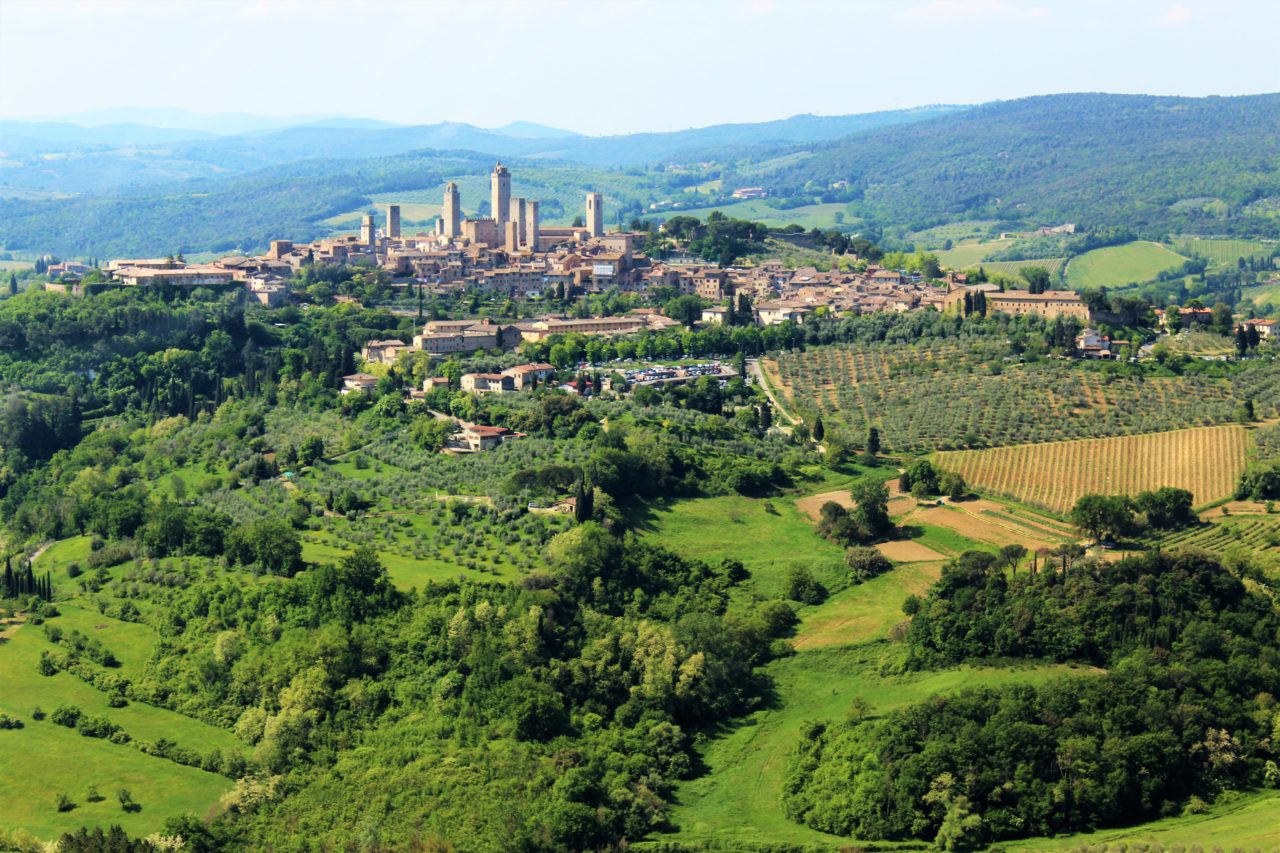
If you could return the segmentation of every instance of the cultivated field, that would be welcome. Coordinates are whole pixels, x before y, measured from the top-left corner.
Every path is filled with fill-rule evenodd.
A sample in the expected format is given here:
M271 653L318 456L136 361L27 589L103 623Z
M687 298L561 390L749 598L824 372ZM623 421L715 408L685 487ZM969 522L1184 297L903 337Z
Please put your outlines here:
M1051 360L1021 364L1002 361L1008 352L1000 342L978 339L962 342L934 340L915 345L892 344L816 347L760 362L773 383L786 399L788 409L803 414L821 413L828 426L843 425L856 443L871 425L879 428L885 447L896 452L920 452L1157 432L1234 422L1239 402L1253 398L1258 416L1269 417L1280 402L1280 373L1265 362L1251 362L1224 379L1203 374L1156 376L1120 368Z
M1132 494L1165 485L1190 489L1199 505L1229 497L1245 464L1250 438L1245 427L1221 426L1150 434L1003 447L985 450L944 452L935 457L941 467L959 472L972 486L1057 512L1067 512L1081 494L1090 493Z
M1065 258L1050 258L1010 261L986 261L980 264L970 264L968 268L972 269L979 266L988 273L1001 273L1007 275L1018 275L1024 269L1034 267L1040 267L1052 274L1056 274L1066 262Z
M1275 247L1274 243L1269 245L1255 240L1215 239L1192 237L1181 237L1174 241L1174 248L1181 254L1198 256L1218 264L1235 264L1239 258L1247 258L1257 256L1269 256Z
M1158 243L1143 241L1093 250L1071 259L1066 272L1068 284L1075 289L1094 289L1105 286L1110 288L1153 280L1160 272L1180 266L1187 259Z

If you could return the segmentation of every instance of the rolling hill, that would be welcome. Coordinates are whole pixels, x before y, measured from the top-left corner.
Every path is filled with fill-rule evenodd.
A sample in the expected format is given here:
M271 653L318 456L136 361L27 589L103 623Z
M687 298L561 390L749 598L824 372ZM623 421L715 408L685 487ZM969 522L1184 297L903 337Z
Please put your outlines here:
M1190 98L1095 94L1063 94L992 103L960 113L902 126L881 128L820 145L775 148L735 164L734 171L745 179L787 194L811 182L823 186L846 180L859 197L855 210L879 223L912 223L917 228L958 219L994 219L1042 224L1065 222L1129 226L1141 230L1183 229L1187 233L1277 233L1280 220L1252 215L1243 209L1252 202L1280 195L1280 95Z
M131 159L100 152L43 162L42 169L53 184L72 172L100 187L96 195L58 200L0 199L0 249L77 256L259 248L271 237L306 239L328 232L323 220L369 205L375 193L437 193L444 179L482 180L497 155L530 183L520 192L549 201L545 221L554 221L553 200L570 216L572 201L588 188L605 192L610 224L621 210L630 216L684 188L680 175L660 168L617 168L622 163L713 160L723 187L760 184L775 191L768 207L806 207L836 182L848 182L831 201L844 204L846 230L898 224L916 230L949 222L980 219L1011 227L1073 221L1085 225L1123 225L1145 238L1159 239L1172 232L1280 236L1280 221L1261 200L1280 199L1280 95L1201 99L1083 94L1036 97L964 109L945 107L835 118L799 116L780 122L606 138L560 137L525 127L506 128L520 138L461 124L390 128L311 126L134 151ZM837 141L813 139L862 127ZM11 182L15 168L0 170ZM344 157L325 156L341 147Z

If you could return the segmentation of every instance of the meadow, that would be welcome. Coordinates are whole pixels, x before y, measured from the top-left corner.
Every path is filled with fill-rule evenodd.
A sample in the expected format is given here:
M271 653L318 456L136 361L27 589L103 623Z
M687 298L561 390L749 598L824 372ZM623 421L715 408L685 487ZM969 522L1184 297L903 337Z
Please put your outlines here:
M971 486L1059 513L1066 513L1083 493L1130 494L1167 485L1190 489L1198 506L1231 497L1252 443L1247 428L1230 425L1149 434L1011 446L980 450L945 451L933 457L940 467L960 473Z
M895 452L926 452L1146 433L1235 422L1239 403L1253 398L1258 416L1269 417L1280 401L1280 377L1264 362L1250 362L1222 378L1204 374L1166 375L1121 372L1111 367L1055 360L1001 363L1006 351L1000 342L979 339L963 341L931 340L914 345L886 344L815 347L760 362L791 409L843 425L856 443L871 425L879 428L885 447Z
M963 241L981 241L991 230L997 224L997 220L965 220L940 225L918 231L911 232L907 235L913 242L929 251L940 249L946 240L952 240L954 244Z
M948 250L939 250L934 252L938 258L941 265L951 269L963 269L976 266L986 258L991 253L1006 248L1015 241L1011 238L1002 240L967 242L961 243Z
M47 638L41 626L26 624L0 646L0 711L25 721L22 729L0 731L0 746L7 756L5 772L0 773L0 802L5 803L4 828L25 830L45 839L84 825L105 827L117 822L133 834L156 832L168 817L189 813L204 815L233 783L226 777L141 752L136 747L80 735L76 730L33 718L34 708L49 713L62 704L77 707L87 714L106 717L138 741L154 743L164 739L205 754L212 749L241 752L247 749L232 733L168 710L133 700L121 708L110 707L106 694L67 672L41 676L36 669L42 652L58 650ZM129 678L139 673L157 637L151 628L106 617L81 604L59 602L60 615L47 623L67 631L73 628L99 641L120 659L119 673ZM127 788L142 809L124 813L115 795L120 788ZM55 807L55 797L65 792L76 805L74 809L60 813ZM89 786L95 786L105 799L97 802L89 800Z
M749 849L749 845L809 845L822 850L848 849L851 840L819 832L793 822L784 815L779 803L786 760L807 721L842 719L856 700L865 702L874 716L931 696L972 686L1039 682L1064 674L1086 675L1091 669L1064 666L962 667L943 671L891 674L899 649L873 639L890 622L903 618L884 609L889 619L869 619L848 635L847 644L806 644L807 625L803 622L794 642L804 650L768 665L765 672L773 680L777 701L717 735L701 753L706 772L677 786L677 802L671 821L679 830L671 836L656 835L654 843L666 841L724 849ZM884 592L884 588L852 587L850 594Z
M1110 288L1152 280L1161 272L1179 267L1187 258L1158 243L1142 241L1097 249L1072 258L1066 269L1066 280L1071 289L1096 289L1104 286Z

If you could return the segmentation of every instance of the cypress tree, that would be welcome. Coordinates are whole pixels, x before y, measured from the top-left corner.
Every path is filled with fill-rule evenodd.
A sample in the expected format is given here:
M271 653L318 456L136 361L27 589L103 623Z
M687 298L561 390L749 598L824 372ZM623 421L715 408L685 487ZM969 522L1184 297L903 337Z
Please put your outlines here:
M811 432L812 437L815 442L820 443L825 436L825 428L820 416L815 419Z

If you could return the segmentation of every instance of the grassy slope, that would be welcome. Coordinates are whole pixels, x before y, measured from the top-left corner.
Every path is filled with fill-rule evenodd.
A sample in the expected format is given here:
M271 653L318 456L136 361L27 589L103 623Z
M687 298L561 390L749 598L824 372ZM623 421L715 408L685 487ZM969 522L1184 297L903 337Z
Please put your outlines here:
M1101 849L1093 846L1143 842L1165 849L1178 845L1218 850L1278 850L1280 845L1280 793L1272 790L1245 794L1228 794L1206 814L1182 816L1155 821L1138 827L1102 830L1050 839L1033 839L1004 845L1010 853L1036 853L1061 850Z
M730 217L761 222L772 227L784 227L791 224L798 224L806 228L832 228L835 224L835 214L846 212L847 205L840 203L812 204L785 210L779 210L768 205L765 200L754 199L737 203L677 210L666 210L650 215L666 219L676 215L691 215L703 219L713 211L719 211ZM687 197L681 196L678 200L687 201Z
M184 813L204 814L232 784L227 778L144 754L133 748L81 736L73 730L30 718L36 705L48 712L60 704L75 705L90 714L106 716L136 739L154 741L163 737L204 753L213 748L242 749L243 745L229 732L164 709L132 701L124 708L109 708L106 695L68 673L40 676L35 668L41 651L54 649L38 626L26 625L0 648L0 710L27 722L22 730L0 732L8 772L0 773L0 802L5 803L5 828L22 828L44 838L85 825L120 823L132 833L156 832L167 817ZM123 674L133 674L148 654L153 637L149 628L113 620L72 605L59 604L64 615L49 621L66 629L75 628L97 638L121 658ZM120 787L128 787L143 810L132 814L122 813L114 795ZM72 812L58 813L53 805L56 794L65 792L79 805ZM108 801L87 803L87 786L96 785Z
M798 563L809 566L824 583L830 584L842 568L842 549L815 536L810 522L795 507L793 501L781 497L768 502L739 496L672 501L664 505L652 504L631 508L631 518L663 545L683 555L715 562L728 557L740 560L751 573L757 592L768 597L777 597L788 569Z
M1011 238L981 242L968 242L953 246L951 250L942 250L935 253L944 267L955 269L960 269L977 264L982 261L990 254L1006 248L1015 241Z
M1185 261L1184 257L1157 243L1142 241L1118 246L1095 249L1072 259L1067 268L1067 280L1070 287L1077 289L1097 288L1103 286L1113 288L1133 282L1141 282L1153 279L1162 271L1177 267Z
M883 645L875 645L805 651L767 667L777 689L777 707L760 711L709 743L702 756L709 772L679 785L673 822L679 829L675 839L685 843L717 842L723 845L770 842L821 845L833 849L849 840L815 831L791 821L781 812L779 801L786 759L805 721L842 718L856 696L865 699L878 714L930 696L975 685L1042 681L1060 673L1085 672L1064 667L992 668L960 668L939 672L884 676L877 673L882 659L894 656Z

